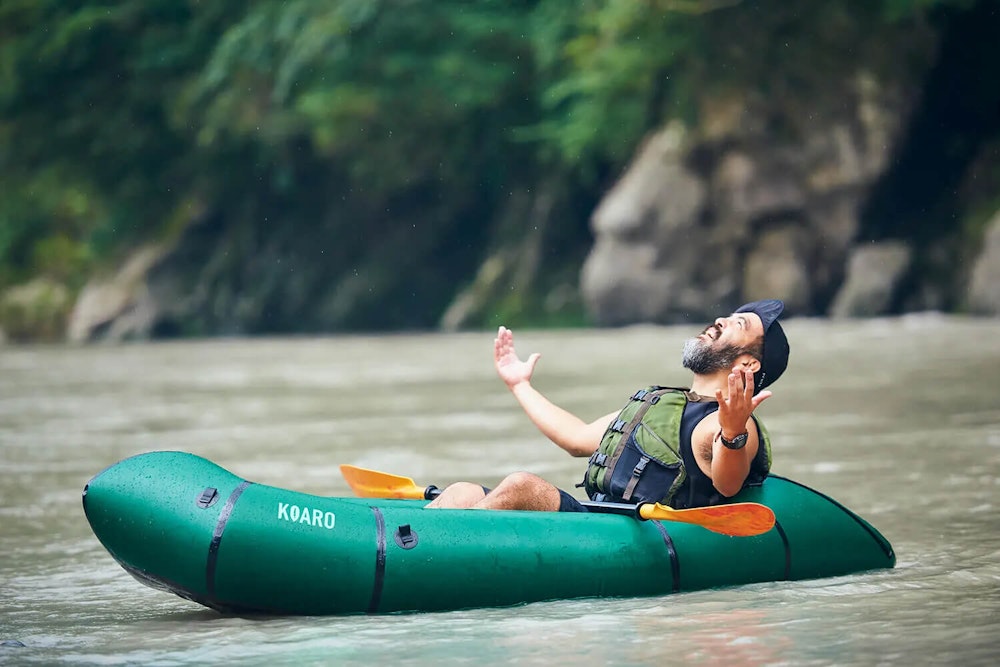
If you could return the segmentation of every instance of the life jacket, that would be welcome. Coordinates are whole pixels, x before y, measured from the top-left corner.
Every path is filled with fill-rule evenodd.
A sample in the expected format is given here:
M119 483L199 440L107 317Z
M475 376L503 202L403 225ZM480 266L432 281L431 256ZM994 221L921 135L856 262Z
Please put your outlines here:
M719 504L728 501L714 487L710 479L697 464L690 437L697 422L718 409L718 403L682 388L652 386L636 392L604 433L599 447L590 458L582 485L592 500L633 503L658 502L679 508ZM755 416L760 445L743 486L759 485L767 475L771 464L770 436Z

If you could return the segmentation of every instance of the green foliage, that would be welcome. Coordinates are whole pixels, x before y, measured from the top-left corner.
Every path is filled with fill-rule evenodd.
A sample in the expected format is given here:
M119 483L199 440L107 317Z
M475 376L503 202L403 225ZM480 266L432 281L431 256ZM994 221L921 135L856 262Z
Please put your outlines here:
M186 73L192 70L211 30L197 21L182 5L168 1L133 3L35 1L19 0L0 5L0 25L4 26L0 78L0 184L6 193L0 224L16 232L0 249L0 265L8 267L7 280L51 269L52 251L34 247L50 236L64 236L83 247L67 256L69 264L54 272L66 274L84 266L77 258L93 253L103 256L149 233L149 211L167 205L183 182L179 164L191 159L183 137L167 124L163 110Z
M518 130L518 137L555 150L559 160L585 168L592 163L618 164L631 155L642 135L671 116L694 121L705 102L726 91L757 92L785 104L812 103L825 92L822 82L861 61L878 68L880 63L905 61L904 54L887 52L885 40L876 38L890 26L926 19L932 9L969 7L971 0L844 0L822 3L805 0L607 0L571 3L552 0L540 3L532 14L532 47L539 70L541 115L538 122ZM847 47L873 51L862 58L844 56Z
M907 20L917 16L925 16L933 10L941 8L965 10L971 8L977 0L882 0L881 4L882 15L889 21Z
M530 60L517 35L519 13L502 3L424 2L401 3L360 0L325 3L302 0L286 3L256 2L225 32L199 74L188 84L176 115L198 126L198 146L210 149L229 144L252 145L269 160L284 160L289 143L304 140L322 159L344 161L352 178L376 194L388 194L431 179L463 181L472 172L464 161L475 158L484 141L495 142L531 99L518 88L529 75Z
M534 46L545 86L540 93L545 112L541 122L533 128L526 128L520 135L555 146L561 159L570 163L592 160L622 162L631 154L639 137L662 119L659 103L669 82L671 68L683 53L698 42L698 23L688 15L662 11L655 3L620 0L581 3L581 8L556 0L542 4L534 17Z
M0 293L0 329L7 336L16 341L40 340L47 341L55 341L62 338L66 319L71 305L68 291L63 285L44 279L37 279L30 282Z
M213 242L233 244L227 261L200 256L221 294L262 291L254 312L284 312L292 322L325 284L329 310L382 326L433 324L455 289L476 269L498 209L512 190L527 189L557 173L568 193L597 192L624 165L645 133L669 117L694 117L704 100L724 90L753 90L779 100L822 94L815 71L836 73L844 43L872 46L871 63L900 60L871 38L887 27L930 20L936 11L969 7L970 0L635 0L248 0L112 2L108 0L5 0L0 5L0 259L0 288L43 274L76 290L89 273L149 237L178 237L193 219L211 217L223 230ZM265 267L281 258L303 258L300 276L279 280ZM535 294L501 306L505 312L546 312ZM585 236L586 217L567 205L571 235ZM579 257L573 251L552 261L564 274ZM371 278L366 286L351 277L358 269ZM295 285L293 299L277 284Z

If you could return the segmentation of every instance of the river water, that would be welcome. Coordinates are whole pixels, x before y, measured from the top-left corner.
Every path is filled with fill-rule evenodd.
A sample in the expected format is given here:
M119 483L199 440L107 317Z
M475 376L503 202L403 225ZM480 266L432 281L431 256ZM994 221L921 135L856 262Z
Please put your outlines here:
M492 371L492 333L199 341L118 346L0 348L0 643L0 664L509 665L591 664L838 665L996 664L1000 643L1000 322L926 315L855 322L797 319L785 325L793 348L790 368L760 410L775 440L775 471L827 493L868 519L890 539L899 558L896 569L831 579L763 584L651 598L543 602L520 607L425 614L303 618L246 618L225 616L141 585L116 564L92 534L81 510L81 488L94 473L125 457L150 450L182 450L199 454L253 481L324 495L350 495L336 465L350 463L411 476L420 484L469 479L491 484L512 470L532 470L569 489L579 479L583 466L537 434ZM680 346L698 327L636 327L621 330L515 331L520 353L542 352L534 383L555 401L589 420L618 408L634 389L649 384L685 384L689 378L679 366Z

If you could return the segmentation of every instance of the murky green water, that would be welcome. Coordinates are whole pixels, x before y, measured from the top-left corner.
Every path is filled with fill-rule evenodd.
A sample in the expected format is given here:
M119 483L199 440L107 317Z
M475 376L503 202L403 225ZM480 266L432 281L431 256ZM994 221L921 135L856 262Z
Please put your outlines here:
M490 484L514 469L530 469L569 489L579 479L583 465L537 435L492 371L490 334L221 341L91 348L0 348L0 641L16 640L25 646L0 646L0 664L511 665L589 664L642 665L687 664L752 665L995 664L1000 647L1000 461L1000 321L914 316L908 318L846 323L795 319L786 326L792 345L792 364L761 411L775 439L775 471L826 492L871 521L893 542L899 560L896 570L825 580L768 584L644 599L560 601L502 609L388 616L252 619L227 617L138 584L118 566L92 535L81 510L80 493L88 478L106 466L140 451L173 449L195 452L253 481L319 494L349 495L336 466L346 462L396 472L436 485L467 478ZM697 327L637 328L610 331L516 332L520 352L542 351L535 384L555 401L589 419L614 410L639 385L686 383L678 362L681 343Z

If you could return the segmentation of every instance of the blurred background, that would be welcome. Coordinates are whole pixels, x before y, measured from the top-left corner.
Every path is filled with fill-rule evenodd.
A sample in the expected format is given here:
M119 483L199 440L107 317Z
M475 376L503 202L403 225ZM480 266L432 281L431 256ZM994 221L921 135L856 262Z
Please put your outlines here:
M858 318L923 310L1000 315L1000 8L995 0L397 0L5 0L0 6L0 330L7 341L77 341L302 333L452 330L510 326L555 327L702 321L752 298L782 297L791 315Z
M1000 408L994 383L1000 364L1000 1L969 0L0 0L0 342L0 435L0 663L345 665L620 664L835 665L996 664L1000 633ZM761 411L775 440L775 471L830 495L872 522L894 544L897 568L823 581L783 582L641 600L576 600L505 609L408 616L254 620L216 614L132 581L97 542L80 510L80 490L103 467L143 451L184 449L256 482L323 495L349 494L336 465L349 462L441 485L464 478L491 485L513 470L528 469L572 490L583 464L544 441L494 374L490 328L515 327L519 352L543 354L536 387L588 421L617 408L636 389L653 383L680 386L691 377L677 363L686 336L747 300L783 298L793 361ZM61 344L137 340L139 345Z

